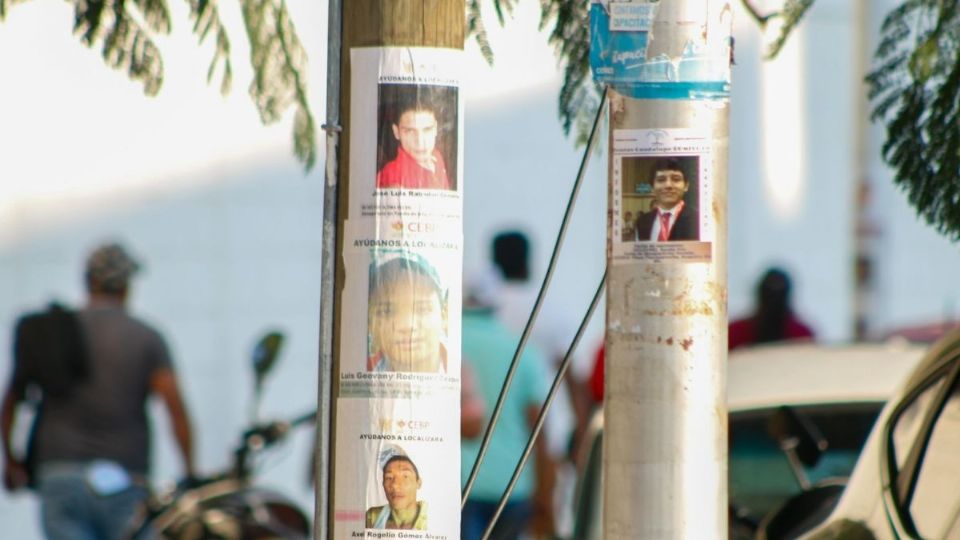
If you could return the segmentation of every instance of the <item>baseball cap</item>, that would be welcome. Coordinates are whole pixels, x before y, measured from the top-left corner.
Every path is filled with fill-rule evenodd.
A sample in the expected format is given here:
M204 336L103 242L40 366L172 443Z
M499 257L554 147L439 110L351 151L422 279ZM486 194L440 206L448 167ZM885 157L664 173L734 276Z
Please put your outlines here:
M108 243L98 247L89 255L86 265L86 276L89 283L96 284L99 289L109 293L117 293L126 288L130 278L140 269L140 265L120 243Z

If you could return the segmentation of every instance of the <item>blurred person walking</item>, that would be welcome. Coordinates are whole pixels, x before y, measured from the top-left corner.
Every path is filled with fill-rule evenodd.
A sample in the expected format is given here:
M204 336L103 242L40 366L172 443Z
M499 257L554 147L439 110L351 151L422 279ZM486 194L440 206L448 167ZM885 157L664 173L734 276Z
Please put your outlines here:
M556 532L566 536L572 529L572 508L576 478L576 468L572 460L589 416L591 406L584 381L588 377L589 364L584 362L588 358L582 354L574 358L547 417L548 436L547 443L555 469L554 475L556 483L551 508L539 515L535 529L548 535ZM526 234L518 230L505 230L495 235L491 247L491 256L503 279L503 285L499 293L497 314L507 327L518 336L523 332L539 291L537 286L531 282L531 244ZM554 289L547 297L532 330L529 343L534 344L547 356L547 365L551 372L550 380L563 361L579 323L567 311L553 307L550 301L559 299Z
M495 511L526 445L548 390L549 378L542 355L534 345L528 345L521 357L482 465L462 513L461 540L476 540L481 538ZM472 374L474 387L480 400L489 405L484 417L484 428L498 398L519 339L498 318L496 308L500 278L493 269L480 276L472 278L466 288L462 326L462 360ZM545 439L545 433L541 433L535 445L535 450L523 471L490 537L495 540L511 540L519 538L528 530L536 518L550 515L553 483L551 462ZM478 436L474 439L463 438L461 445L461 481L465 484L476 460L481 442ZM535 527L537 533L545 532Z
M787 271L774 267L767 270L756 286L756 309L750 316L730 322L728 329L728 349L732 350L741 347L757 344L791 340L813 340L815 335L812 329L795 314L791 304L791 280Z
M13 368L0 411L0 429L3 439L5 488L11 492L29 485L40 499L42 528L49 540L111 540L124 538L133 515L148 496L150 430L145 406L150 395L158 395L166 407L188 478L194 476L190 422L181 396L166 343L158 332L126 311L130 280L140 266L119 244L106 244L95 249L87 260L85 275L88 298L87 305L75 313L58 308L21 317L15 330ZM33 402L37 410L25 458L15 456L11 441L17 410L24 402Z

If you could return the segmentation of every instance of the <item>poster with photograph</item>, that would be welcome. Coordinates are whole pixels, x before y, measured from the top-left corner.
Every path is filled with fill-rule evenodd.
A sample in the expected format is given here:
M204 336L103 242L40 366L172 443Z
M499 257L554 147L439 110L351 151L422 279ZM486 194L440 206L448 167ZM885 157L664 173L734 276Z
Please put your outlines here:
M462 101L459 96L461 51L418 47L382 47L351 49L352 69L350 156L350 216L372 219L405 218L404 209L414 205L422 217L433 219L459 219L462 214Z
M663 130L651 129L615 130L614 147L611 218L613 230L611 244L614 262L642 261L659 262L710 262L715 234L715 226L711 214L703 209L709 208L713 193L710 156L710 140L706 134L684 129Z
M459 268L460 252L455 250L372 248L348 254L345 259L348 267L357 270L346 274L343 296L354 299L341 308L341 339L339 343L340 373L340 396L363 398L403 398L420 399L433 396L442 401L459 392L460 352L461 274L451 268Z
M459 427L459 416L421 402L408 400L376 401L345 399L338 406L354 421L338 423L336 447L338 465L334 514L334 538L415 538L456 540L459 536L459 495L449 493L446 485L449 479L460 480L459 437L451 438L445 434Z
M459 448L463 155L462 101L459 94L462 50L409 47L352 48L349 149L349 187L343 231L343 290L337 344L336 454L334 538L431 538L452 540L459 537Z

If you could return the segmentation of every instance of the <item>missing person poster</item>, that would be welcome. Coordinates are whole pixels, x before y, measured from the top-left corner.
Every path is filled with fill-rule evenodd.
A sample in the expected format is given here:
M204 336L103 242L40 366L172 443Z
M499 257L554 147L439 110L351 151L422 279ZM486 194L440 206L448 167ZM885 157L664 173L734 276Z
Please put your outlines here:
M614 131L613 154L612 208L610 217L613 231L610 243L614 263L635 261L662 262L710 262L716 233L715 219L709 211L713 195L710 139L708 134L688 129L637 129Z
M338 348L333 538L404 538L459 539L460 452L460 350L462 258L463 128L461 120L460 78L461 50L409 47L351 49L351 128L349 136L349 185L343 249L344 278Z
M460 80L461 50L408 47L382 48L356 48L351 51L352 67L351 124L349 162L350 180L350 216L377 219L388 219L403 216L414 208L425 217L459 221L462 215L463 137L462 111L463 105L459 90Z
M351 307L343 306L341 323L343 339L340 343L340 397L361 398L446 398L448 393L459 393L460 353L461 273L451 270L459 260L460 252L456 250L370 248L349 253L345 256L346 267L359 270L347 273L344 285L344 298L351 298Z
M451 441L455 449L454 457L459 455L459 437L449 440L448 433L459 434L459 419L438 410L427 400L355 400L340 400L341 415L354 421L340 425L336 444L338 482L334 511L336 538L415 538L455 540L459 537L459 493L451 494L448 485L451 479L459 481L459 472L451 477L447 470L449 462L458 462L448 453Z

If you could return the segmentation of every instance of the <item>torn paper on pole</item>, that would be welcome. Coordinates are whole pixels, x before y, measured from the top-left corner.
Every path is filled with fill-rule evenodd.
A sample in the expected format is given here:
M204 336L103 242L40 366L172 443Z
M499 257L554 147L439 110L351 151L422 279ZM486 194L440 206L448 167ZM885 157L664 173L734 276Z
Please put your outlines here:
M681 22L700 28L699 38L689 40L676 50L666 48L657 41L658 14L662 19L671 20L669 10L683 10L679 2L663 2L659 0L592 0L590 8L590 63L596 81L612 85L619 93L637 99L725 99L729 97L730 81L730 61L732 42L729 32L732 9L729 2L704 2L703 18Z

